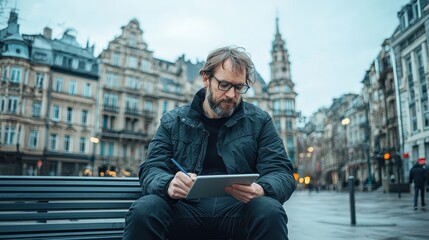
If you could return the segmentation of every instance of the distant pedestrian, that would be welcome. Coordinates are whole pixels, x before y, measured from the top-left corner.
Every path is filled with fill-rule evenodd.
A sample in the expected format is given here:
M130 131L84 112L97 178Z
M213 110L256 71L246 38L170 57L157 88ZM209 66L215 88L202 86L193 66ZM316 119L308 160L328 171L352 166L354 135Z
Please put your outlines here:
M417 162L412 168L410 171L409 177L409 181L410 185L413 181L414 183L414 189L415 193L414 198L414 210L417 210L417 206L419 191L421 195L421 207L424 208L425 206L425 198L424 200L425 192L426 172L426 171L423 165L425 163L421 163Z

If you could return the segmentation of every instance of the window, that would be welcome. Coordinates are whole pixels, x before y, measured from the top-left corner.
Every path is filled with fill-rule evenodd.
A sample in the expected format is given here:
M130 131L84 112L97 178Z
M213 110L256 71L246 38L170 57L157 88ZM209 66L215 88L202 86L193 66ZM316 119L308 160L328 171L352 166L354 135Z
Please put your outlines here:
M8 101L8 112L11 113L15 113L17 112L18 102L18 97L14 96L9 96Z
M5 131L4 144L7 145L13 145L14 141L15 131L15 127L5 127Z
M117 66L120 65L120 54L116 52L113 52L112 55L112 64Z
M414 132L418 130L417 127L418 127L417 124L417 120L416 107L414 103L410 108L410 112L411 122L412 131Z
M80 153L85 153L86 147L86 139L83 137L80 138L79 150L80 148Z
M113 156L114 150L114 143L110 142L109 145L108 152L108 156L111 157Z
M128 67L131 68L136 69L137 67L137 57L133 56L129 56L128 61Z
M147 59L143 59L141 62L141 70L143 71L147 71L145 72L149 71L150 65L149 66L149 61Z
M140 89L140 82L138 78L133 76L127 76L126 79L126 86L127 88L136 89Z
M76 59L72 59L72 67L73 69L77 69L79 64L79 61Z
M126 96L126 111L128 111L137 112L138 110L139 101L137 97L133 96Z
M293 136L287 136L287 148L290 149L294 149L294 140Z
M286 93L290 93L291 91L291 87L290 89L289 85L286 84L285 87L285 91Z
M280 120L277 119L275 120L274 121L275 128L279 131L280 131L281 125Z
M145 101L144 110L149 112L152 111L152 101Z
M86 110L82 110L81 119L81 123L84 127L85 126L87 125L88 115L88 111Z
M70 81L69 84L69 94L71 95L75 95L76 93L76 81Z
M118 99L118 95L116 94L111 93L107 92L104 95L104 106L116 107L117 105Z
M21 82L21 68L16 67L12 67L11 70L11 75L10 82L19 83Z
M414 88L413 75L412 70L413 72L412 66L411 57L407 57L406 60L406 65L407 75L408 85L409 93L410 103L416 102L415 101L415 92Z
M279 114L280 112L280 101L278 100L274 100L273 105L274 114Z
M418 74L420 76L418 76L420 83L420 89L421 99L425 100L426 99L428 98L427 87L425 75L424 62L423 57L422 50L420 47L417 51L416 56L417 56Z
M119 85L119 75L115 73L107 73L106 82L106 86L111 87L118 87Z
M73 109L72 107L68 107L67 110L67 114L66 121L69 125L70 124L73 122Z
M92 65L91 63L86 63L85 66L85 70L89 72L91 71Z
M104 156L105 154L105 144L106 146L105 142L101 141L100 144L100 156Z
M8 79L8 70L7 66L4 66L3 72L3 76L2 81L7 81Z
M57 78L56 80L55 78L54 87L54 91L57 92L62 92L63 79L61 78Z
M107 115L103 115L102 126L103 129L107 129L108 128L108 124L109 116Z
M422 101L422 110L423 118L422 120L424 128L425 128L429 127L429 104L427 98L426 100Z
M292 113L294 110L294 104L293 100L289 99L286 99L285 102L285 109L288 113Z
M53 150L57 150L57 134L52 133L50 136L50 149Z
M35 117L40 117L41 107L41 103L37 101L35 102L33 102L32 109L32 116Z
M90 83L86 83L84 86L84 97L91 97L92 93L91 95L91 85Z
M60 109L59 105L53 105L52 114L52 120L55 121L59 121L60 119Z
M57 55L55 58L55 64L61 66L63 62L63 56Z
M153 86L152 82L145 82L145 88L144 88L148 93L152 93L153 91Z
M165 101L163 103L163 114L167 112L168 108L168 103L169 102Z
M5 111L6 99L3 95L0 100L0 112L4 112Z
M288 119L286 121L286 129L288 130L292 130L292 121Z
M129 37L129 46L134 47L138 46L137 45L136 36L135 34L130 34Z
M36 82L35 87L38 88L43 88L44 74L45 73L41 73L39 72L37 73L36 74Z
M64 138L64 151L67 152L71 152L72 148L72 140L70 135L65 135Z
M37 147L38 141L38 131L34 130L31 130L30 133L29 143L29 147L33 149Z

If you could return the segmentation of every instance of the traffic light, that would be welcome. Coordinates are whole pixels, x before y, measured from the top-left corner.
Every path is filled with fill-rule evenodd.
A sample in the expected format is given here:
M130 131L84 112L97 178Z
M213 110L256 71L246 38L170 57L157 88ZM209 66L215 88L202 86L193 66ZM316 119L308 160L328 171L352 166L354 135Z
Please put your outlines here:
M387 152L383 154L383 159L386 160L386 161L391 159L391 154L388 152Z

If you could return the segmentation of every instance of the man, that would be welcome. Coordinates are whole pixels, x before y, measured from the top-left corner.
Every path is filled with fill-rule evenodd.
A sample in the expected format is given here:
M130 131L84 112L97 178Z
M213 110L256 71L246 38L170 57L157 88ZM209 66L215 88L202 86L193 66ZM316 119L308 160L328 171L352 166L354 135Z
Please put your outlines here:
M282 205L291 195L295 189L295 182L293 176L292 165L286 153L282 140L279 136L268 113L242 100L242 94L245 94L254 80L254 66L249 56L242 48L224 47L210 53L204 66L200 71L205 87L197 92L191 104L176 108L163 116L159 127L149 146L147 160L140 166L139 177L144 196L134 202L127 214L124 235L124 239L205 239L209 237L241 239L287 239L287 216ZM192 200L185 199L197 175L222 174L243 174L245 173L259 173L260 177L250 186L236 184L224 189L231 196L223 197L204 198ZM180 171L169 159L175 159L191 177Z
M423 163L417 162L412 168L410 171L409 177L409 181L410 185L413 181L414 183L414 210L417 210L418 196L420 191L421 199L421 207L424 208L425 206L425 198L424 200L425 194L425 193L426 171L424 167L423 168L424 162Z

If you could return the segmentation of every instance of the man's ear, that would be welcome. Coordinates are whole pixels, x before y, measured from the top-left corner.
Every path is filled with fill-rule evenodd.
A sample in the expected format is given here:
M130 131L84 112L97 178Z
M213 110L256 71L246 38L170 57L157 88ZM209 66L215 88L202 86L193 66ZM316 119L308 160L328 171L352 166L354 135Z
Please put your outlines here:
M203 79L204 87L206 87L206 89L209 85L209 80L210 80L207 74L204 73L202 77Z

